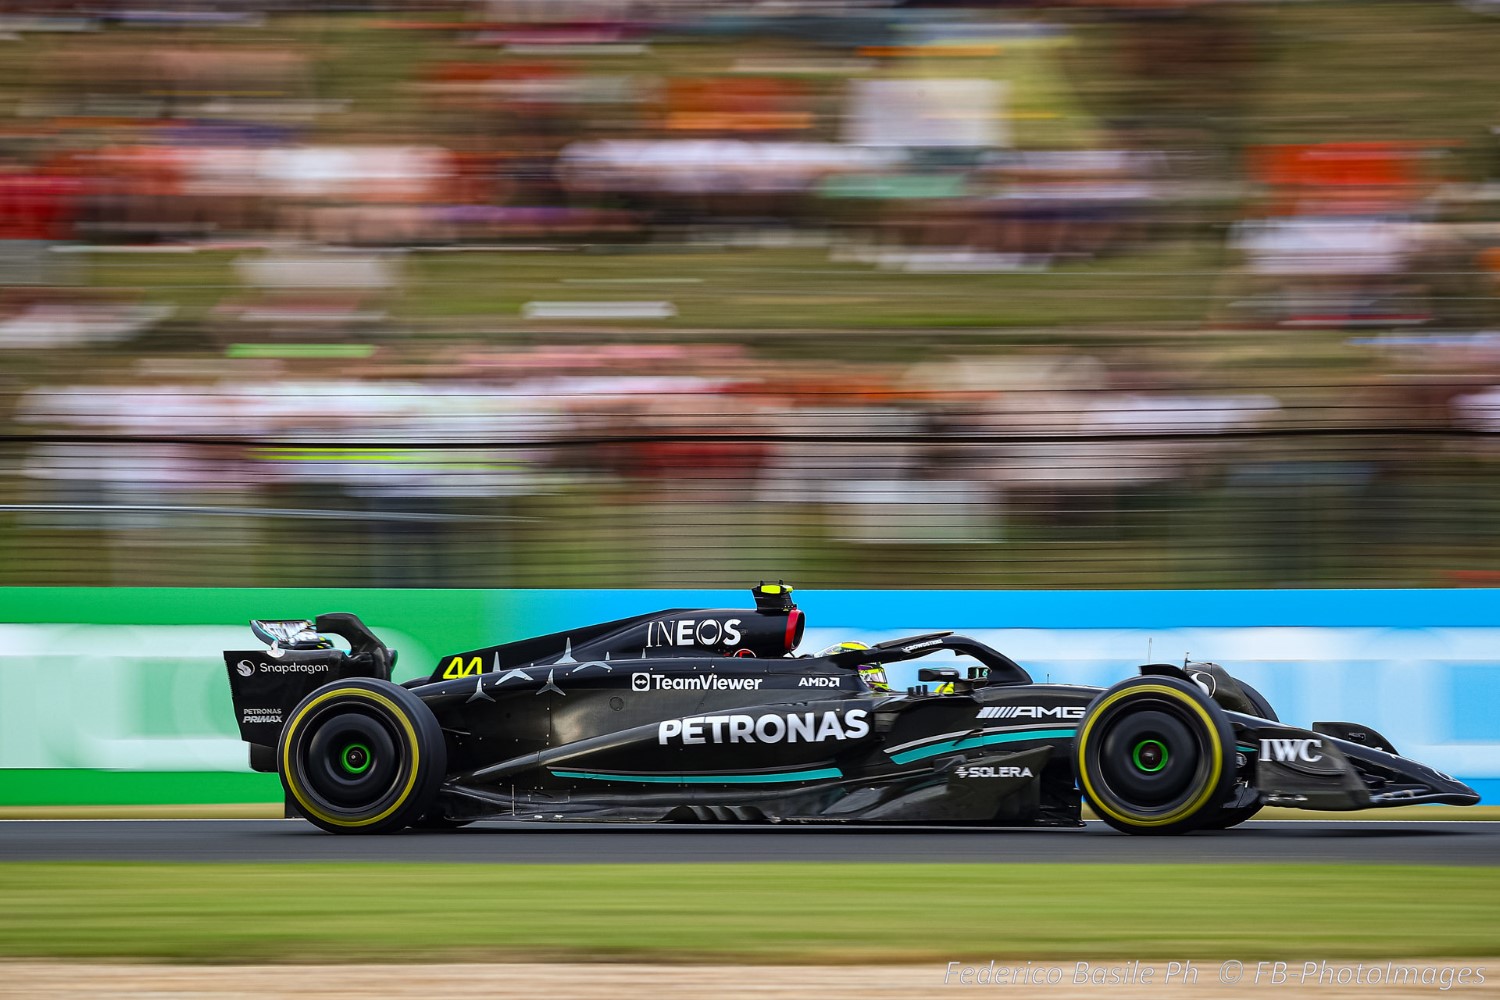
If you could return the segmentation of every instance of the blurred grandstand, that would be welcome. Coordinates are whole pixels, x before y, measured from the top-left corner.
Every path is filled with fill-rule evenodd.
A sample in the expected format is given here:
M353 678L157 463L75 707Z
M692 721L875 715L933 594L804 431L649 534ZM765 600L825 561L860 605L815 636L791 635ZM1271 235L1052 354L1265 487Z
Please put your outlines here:
M1500 159L1500 24L1482 4L1151 0L979 3L494 0L478 3L113 1L0 5L0 584L558 586L721 586L769 576L843 587L1434 586L1500 583Z

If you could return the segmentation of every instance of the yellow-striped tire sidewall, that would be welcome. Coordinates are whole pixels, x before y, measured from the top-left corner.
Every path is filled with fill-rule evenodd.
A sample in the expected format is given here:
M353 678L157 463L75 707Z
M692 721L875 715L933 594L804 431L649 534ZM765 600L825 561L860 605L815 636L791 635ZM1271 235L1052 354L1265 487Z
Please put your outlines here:
M1108 694L1091 709L1075 740L1075 765L1083 790L1094 809L1126 825L1147 828L1163 827L1189 819L1211 801L1223 775L1225 749L1220 737L1218 725L1205 707L1190 694L1175 687L1163 684L1136 684ZM1165 696L1188 707L1202 719L1209 742L1210 772L1202 790L1191 800L1169 814L1148 816L1130 813L1103 801L1090 782L1086 753L1097 721L1110 706L1123 699L1147 693Z
M377 692L358 687L343 687L322 692L306 703L288 723L283 736L281 754L281 772L287 788L299 807L308 815L330 825L352 829L374 825L389 817L406 803L416 785L421 763L420 746L416 731L404 710L392 700ZM337 697L352 697L375 703L385 709L400 725L405 732L411 754L405 786L392 804L377 815L355 819L328 814L312 802L296 780L291 754L302 721L319 706Z

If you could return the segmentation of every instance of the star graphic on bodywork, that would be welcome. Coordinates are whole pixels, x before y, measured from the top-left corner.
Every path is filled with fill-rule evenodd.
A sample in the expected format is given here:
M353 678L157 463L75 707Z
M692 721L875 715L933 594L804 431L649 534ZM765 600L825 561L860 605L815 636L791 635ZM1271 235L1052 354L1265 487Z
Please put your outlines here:
M480 674L476 676L476 685L475 690L471 696L466 700L466 704L479 700L489 701L493 702L495 700L483 690L484 675Z
M607 662L610 653L606 652L603 660L588 661L580 664L567 673L570 676L591 667L600 667L606 672L612 672L612 666Z
M556 661L554 661L555 665L566 665L573 664L577 662L573 657L571 653L571 638L565 639L565 649L561 657Z
M554 682L554 670L549 670L545 684L536 693L540 695L550 690L566 697L566 693L561 690Z

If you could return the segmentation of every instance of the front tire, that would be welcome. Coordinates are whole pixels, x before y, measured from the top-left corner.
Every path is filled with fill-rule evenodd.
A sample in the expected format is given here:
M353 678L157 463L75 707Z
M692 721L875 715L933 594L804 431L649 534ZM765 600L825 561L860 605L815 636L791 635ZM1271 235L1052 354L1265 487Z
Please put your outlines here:
M292 711L278 747L277 765L286 793L305 817L324 830L336 833L381 833L397 830L417 820L433 806L446 768L446 751L440 727L430 709L410 691L387 681L358 678L332 682L312 692Z
M1197 685L1171 677L1154 675L1130 679L1105 691L1088 707L1074 741L1074 765L1084 798L1100 818L1114 828L1134 835L1179 834L1205 825L1218 816L1233 789L1235 779L1233 731L1224 713Z

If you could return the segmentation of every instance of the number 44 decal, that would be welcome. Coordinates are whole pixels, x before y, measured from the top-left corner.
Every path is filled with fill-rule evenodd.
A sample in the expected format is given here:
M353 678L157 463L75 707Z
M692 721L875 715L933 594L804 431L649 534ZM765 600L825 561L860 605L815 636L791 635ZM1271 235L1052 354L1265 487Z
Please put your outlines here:
M442 675L442 679L451 679L477 675L484 672L481 657L473 655L466 664L462 656L453 656L447 664Z

